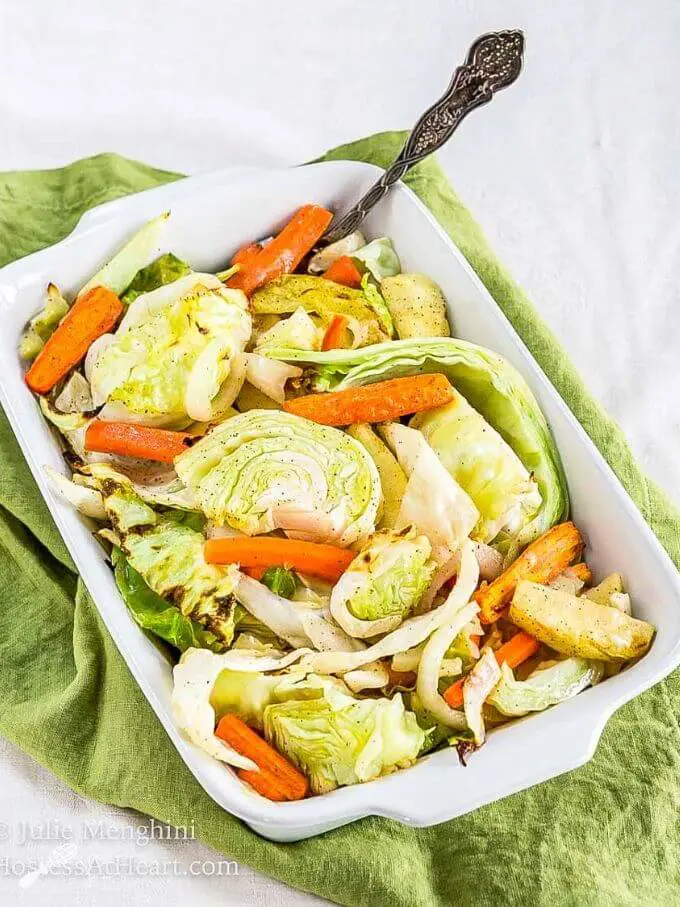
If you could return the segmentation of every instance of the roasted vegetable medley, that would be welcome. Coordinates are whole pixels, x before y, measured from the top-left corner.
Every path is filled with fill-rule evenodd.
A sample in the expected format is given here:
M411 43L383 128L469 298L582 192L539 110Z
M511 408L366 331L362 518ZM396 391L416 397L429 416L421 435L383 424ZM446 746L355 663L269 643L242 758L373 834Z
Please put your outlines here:
M19 353L27 361L26 383L60 439L69 474L47 468L55 491L86 516L106 551L128 613L175 662L173 700L175 719L190 741L229 766L256 792L274 801L295 800L392 773L435 749L456 746L462 758L483 745L488 728L559 704L643 657L653 639L654 627L632 616L633 604L619 573L593 578L580 529L570 520L567 486L553 437L532 392L514 368L497 353L455 337L442 291L426 274L405 273L390 238L367 239L359 231L330 246L317 248L333 215L319 205L305 205L274 236L250 242L206 274L162 247L167 213L147 224L70 299L50 283L43 308L27 325Z

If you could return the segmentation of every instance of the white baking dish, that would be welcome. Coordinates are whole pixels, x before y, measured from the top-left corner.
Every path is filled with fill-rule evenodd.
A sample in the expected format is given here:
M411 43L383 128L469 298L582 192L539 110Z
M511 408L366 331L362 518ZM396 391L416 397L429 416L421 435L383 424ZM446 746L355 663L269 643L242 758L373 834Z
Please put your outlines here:
M552 427L568 475L574 518L589 540L588 559L597 574L623 570L638 615L655 624L658 632L649 654L633 667L561 705L493 732L486 746L462 768L454 750L440 751L389 777L297 803L274 804L256 795L227 768L187 742L176 728L170 708L171 666L130 618L100 547L92 538L86 521L52 494L41 467L47 463L66 472L60 453L36 402L24 384L17 348L24 323L39 308L45 284L52 279L66 292L76 291L130 234L151 217L169 208L172 213L162 244L203 271L223 268L230 254L246 240L270 234L302 203L318 202L342 212L375 180L377 169L358 163L334 162L281 171L231 170L189 179L104 205L85 216L72 235L60 243L0 270L1 359L0 397L28 462L76 564L106 624L140 686L190 770L213 799L266 837L281 841L299 840L370 814L388 816L418 827L442 822L581 765L592 756L605 723L617 708L665 676L680 662L680 577L623 488L463 257L422 204L409 190L399 185L365 223L367 235L391 235L406 269L428 273L445 291L457 336L487 346L508 358L529 381Z

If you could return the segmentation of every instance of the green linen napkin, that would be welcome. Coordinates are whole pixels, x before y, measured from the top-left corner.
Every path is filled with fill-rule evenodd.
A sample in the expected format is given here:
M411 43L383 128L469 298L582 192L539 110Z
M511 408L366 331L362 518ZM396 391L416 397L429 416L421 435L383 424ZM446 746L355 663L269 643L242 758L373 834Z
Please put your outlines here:
M132 678L84 588L33 481L4 415L0 415L0 731L80 793L104 802L135 809L174 825L194 819L197 836L224 854L300 888L350 905L537 905L666 904L680 901L680 825L677 812L680 795L679 672L620 710L608 724L594 759L581 769L435 828L410 829L390 820L370 818L303 843L280 845L265 841L214 804L188 772ZM558 345L522 293L498 263L475 222L457 198L434 159L416 166L406 180L457 243L569 406L609 462L674 561L680 566L680 513L638 468L620 431L593 400ZM72 229L84 211L102 202L181 177L106 153L56 171L0 173L0 266L60 239ZM334 150L325 159L357 159L386 167L402 145L404 133L383 133Z

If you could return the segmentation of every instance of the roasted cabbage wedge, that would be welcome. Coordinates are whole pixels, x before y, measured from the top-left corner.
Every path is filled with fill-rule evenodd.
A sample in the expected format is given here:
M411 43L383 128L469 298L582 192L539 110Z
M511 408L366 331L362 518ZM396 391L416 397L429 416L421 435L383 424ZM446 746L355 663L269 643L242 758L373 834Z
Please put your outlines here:
M313 541L332 541L345 546L364 540L374 531L381 500L380 478L373 460L362 445L338 429L322 426L288 413L270 410L252 410L221 423L174 461L178 475L194 493L204 513L218 525L227 525L248 535L265 533L279 528L292 537Z
M410 765L415 761L425 740L425 733L419 726L414 714L407 710L399 693L391 697L358 699L351 695L341 680L310 675L283 701L269 705L264 709L263 720L265 736L309 777L312 791L317 794L329 792L339 786L368 781Z
M412 526L400 532L384 532L375 534L359 551L356 557L333 588L330 600L330 611L337 623L351 636L361 638L371 637L394 630L418 604L426 591L437 567L436 561L432 557L432 547L427 536L417 534Z
M213 633L202 624L185 615L176 605L154 592L139 573L133 568L121 550L116 548L113 553L114 574L118 588L133 618L143 629L164 640L181 652L194 648L208 649L219 652L227 647L224 637Z
M183 426L192 420L205 421L221 417L237 395L245 375L245 371L227 400L220 393L235 368L250 336L251 324L246 298L242 292L225 288L215 275L192 273L171 283L137 297L131 304L114 334L103 335L90 348L85 367L95 405L112 404L128 416L124 421L137 421L174 428Z
M119 540L119 545L128 563L157 595L175 605L184 616L199 624L225 645L230 645L234 635L235 589L241 576L234 565L223 567L205 563L203 555L205 537L197 527L200 516L176 511L158 512L141 500L129 481L102 463L91 466L91 476L98 486L106 513Z

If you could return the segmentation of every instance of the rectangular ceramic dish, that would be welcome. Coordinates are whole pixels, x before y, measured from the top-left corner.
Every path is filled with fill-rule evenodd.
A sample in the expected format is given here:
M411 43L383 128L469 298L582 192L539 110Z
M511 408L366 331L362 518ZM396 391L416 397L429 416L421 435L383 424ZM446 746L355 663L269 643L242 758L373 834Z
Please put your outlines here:
M188 179L105 205L87 214L69 238L0 270L1 362L0 397L31 469L76 564L106 624L140 686L190 770L213 799L264 836L280 841L296 841L371 814L388 816L417 827L442 822L577 767L591 758L605 723L617 708L664 677L680 662L680 576L625 491L464 258L423 205L407 188L398 185L365 223L368 237L386 234L393 238L405 270L423 271L440 284L447 299L456 334L505 355L527 379L551 425L569 480L574 518L589 540L588 559L597 576L623 569L638 615L654 624L658 632L650 652L633 667L565 703L495 731L481 751L462 768L453 749L438 752L386 778L294 803L272 803L258 796L228 769L185 740L175 725L171 711L171 666L132 620L116 588L110 569L85 520L51 493L42 469L45 463L67 472L55 441L23 379L23 369L17 353L20 334L28 318L40 307L44 288L51 279L66 293L74 293L123 242L148 219L170 208L171 214L160 251L171 250L201 271L222 269L231 253L246 240L271 234L303 203L317 202L340 212L351 205L376 178L376 168L358 163L334 162L281 171L232 170Z

